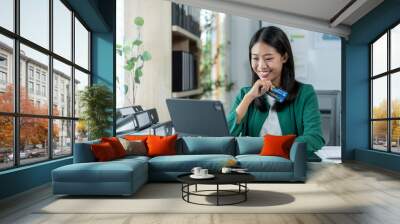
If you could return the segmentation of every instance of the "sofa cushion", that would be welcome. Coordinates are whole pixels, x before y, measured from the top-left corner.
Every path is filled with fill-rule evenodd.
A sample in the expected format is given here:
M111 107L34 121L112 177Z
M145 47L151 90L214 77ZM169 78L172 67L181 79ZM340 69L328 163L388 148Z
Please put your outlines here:
M79 163L67 165L56 169L52 171L53 181L64 182L128 182L132 181L132 177L134 172L142 172L147 169L143 168L148 165L146 162L136 159L131 159L130 161L124 160L118 160L106 162ZM142 174L147 176L147 172Z
M258 154L260 153L264 143L263 141L263 137L238 137L236 138L237 144L236 155L253 154Z
M233 137L183 137L181 143L181 153L187 155L211 154L219 154L234 155L235 151L235 143Z
M176 145L177 135L165 136L159 136L153 135L155 136L148 136L147 140L146 141L148 149L148 156L154 157L155 156L171 155L175 155L176 153Z
M103 137L102 139L101 137L101 142L107 142L111 145L114 150L115 154L117 158L121 158L126 156L126 152L123 146L117 137Z
M100 162L113 160L117 158L118 158L115 151L112 146L109 142L104 142L97 144L93 144L91 145L91 149L97 161L101 161Z
M265 156L279 156L288 159L290 159L290 149L296 137L296 135L290 135L278 136L266 134L264 137L264 144L262 149L260 153L260 155Z
M229 159L236 159L230 155L223 155L209 154L207 155L186 155L164 156L154 157L149 160L149 170L154 172L155 171L159 171L168 172L172 171L177 172L191 172L192 167L202 167L208 169L212 172L218 171L226 164Z
M134 140L130 141L123 138L119 138L119 139L125 150L127 156L130 155L136 155L145 156L147 155L147 151L146 144L144 141L140 140Z
M249 155L239 155L235 157L238 161L241 168L247 168L249 172L292 172L293 170L293 163L289 160L282 157L272 156Z

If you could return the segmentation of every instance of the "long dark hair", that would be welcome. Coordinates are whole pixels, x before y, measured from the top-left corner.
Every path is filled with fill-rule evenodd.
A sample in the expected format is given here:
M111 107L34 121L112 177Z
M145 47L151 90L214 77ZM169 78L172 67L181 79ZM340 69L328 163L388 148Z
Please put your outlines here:
M281 111L284 107L288 105L293 101L294 101L297 95L299 87L299 83L295 79L294 61L290 43L287 36L280 28L273 26L270 26L262 28L255 33L251 39L249 46L249 60L252 73L252 84L254 84L259 78L255 71L253 69L251 65L251 50L254 45L259 42L262 42L276 49L276 51L282 55L287 54L288 58L286 62L283 64L281 78L281 85L280 87L288 92L288 96L283 103L276 102L273 108L277 111ZM255 106L261 111L266 112L267 108L265 96L265 95L258 97L254 100Z

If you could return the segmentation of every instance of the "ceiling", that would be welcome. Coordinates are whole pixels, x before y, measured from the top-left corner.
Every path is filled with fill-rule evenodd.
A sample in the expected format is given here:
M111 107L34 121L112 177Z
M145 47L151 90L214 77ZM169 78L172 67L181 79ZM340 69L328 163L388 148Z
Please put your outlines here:
M333 34L347 38L350 34L351 30L351 25L353 24L381 3L384 0L171 0L175 2L186 4L207 9L250 18L308 30Z

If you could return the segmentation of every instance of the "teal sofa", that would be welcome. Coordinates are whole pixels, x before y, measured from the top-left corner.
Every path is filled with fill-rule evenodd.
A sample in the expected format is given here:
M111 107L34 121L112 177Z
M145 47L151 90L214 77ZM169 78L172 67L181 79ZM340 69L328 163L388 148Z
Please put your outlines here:
M290 159L272 156L258 156L263 144L263 137L183 137L177 140L177 155L151 157L141 156L128 156L121 159L105 162L96 162L89 145L99 142L95 141L75 144L74 163L52 170L52 185L54 194L81 195L133 195L141 186L148 182L176 181L176 177L181 174L190 172L193 167L199 166L208 169L212 172L218 172L229 160L236 159L241 168L246 168L260 182L304 182L306 178L306 143L293 143L290 154Z

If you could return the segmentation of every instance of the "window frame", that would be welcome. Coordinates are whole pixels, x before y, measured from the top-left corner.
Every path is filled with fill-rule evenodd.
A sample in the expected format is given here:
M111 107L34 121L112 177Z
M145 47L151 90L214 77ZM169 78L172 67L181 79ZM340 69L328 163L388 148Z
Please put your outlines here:
M392 117L392 110L391 106L392 102L391 95L392 88L391 83L392 76L399 72L400 72L400 67L391 69L391 30L397 26L400 25L400 21L397 21L380 34L368 44L369 50L369 107L369 149L375 151L383 152L398 155L400 152L392 152L392 134L391 136L392 128L392 121L400 120L400 117ZM374 91L373 82L374 80L382 77L386 77L387 95L387 103L386 107L387 112L385 118L373 118L373 89ZM382 36L387 35L387 60L386 71L382 73L374 75L373 72L373 44L377 42ZM387 144L386 150L381 150L374 148L373 123L375 121L385 121L388 123L386 125L387 131L386 146Z
M53 11L53 0L48 0L49 6L49 45L48 49L27 39L20 35L20 0L13 0L14 19L14 30L12 31L0 26L0 34L13 40L13 61L11 70L14 80L14 108L13 112L0 112L0 116L11 116L13 119L13 149L14 157L13 166L10 167L0 168L0 172L21 167L45 162L50 160L68 157L73 155L75 139L75 124L80 118L75 116L75 108L72 107L70 116L59 116L53 115L53 65L53 59L72 67L71 68L71 87L72 97L71 102L74 106L76 93L74 88L75 76L75 69L87 74L89 78L88 86L92 86L91 59L91 41L92 31L78 14L72 8L65 0L59 0L71 13L70 24L71 22L71 58L68 59L54 52L53 45L54 41L53 36L54 29L53 26L54 22ZM48 130L47 143L53 143L53 122L57 120L62 120L71 121L71 153L67 155L57 156L53 155L54 149L53 144L47 144L48 156L37 162L21 164L20 157L20 118L43 118L47 119L48 125ZM48 98L48 111L46 115L20 113L20 66L21 62L20 49L21 44L46 55L49 59L48 66L47 83L45 88L48 93L45 93ZM88 32L88 70L75 63L75 18L81 23ZM39 80L36 81L36 68L33 71L33 79L31 79L28 71L26 75L26 81L33 81L34 87L37 82L42 84L41 76L42 72L40 72ZM27 63L27 72L29 67ZM42 94L37 95L42 97Z

